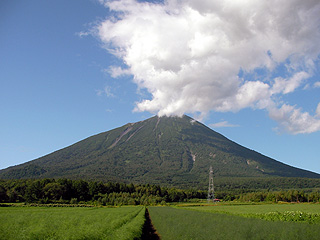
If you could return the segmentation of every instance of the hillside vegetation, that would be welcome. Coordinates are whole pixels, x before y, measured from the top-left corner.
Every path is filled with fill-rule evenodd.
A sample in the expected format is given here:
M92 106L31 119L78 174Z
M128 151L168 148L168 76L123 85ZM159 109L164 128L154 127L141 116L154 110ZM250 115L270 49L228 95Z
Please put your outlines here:
M209 165L213 167L215 180L224 184L225 180L235 182L239 179L249 178L264 179L259 181L263 183L265 179L279 177L320 178L320 175L312 172L292 167L241 146L209 128L187 116L180 117L155 117L136 123L130 123L118 128L88 138L65 148L24 164L8 168L0 171L0 178L5 179L38 178L62 178L96 180L130 183L146 183L185 188L194 187L203 189L207 187Z

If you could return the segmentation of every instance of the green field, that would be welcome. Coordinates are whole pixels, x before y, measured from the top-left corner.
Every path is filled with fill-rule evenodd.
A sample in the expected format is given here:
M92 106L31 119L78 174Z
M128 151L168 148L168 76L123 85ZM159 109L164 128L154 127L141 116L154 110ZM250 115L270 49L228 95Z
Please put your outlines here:
M257 203L253 204L247 203L241 203L237 204L233 203L219 203L206 206L191 206L185 205L185 209L190 209L202 211L215 212L227 213L238 214L261 213L277 212L296 211L300 211L308 213L316 213L320 214L320 204L306 203L287 203L269 204L263 203L259 204Z
M319 239L320 233L320 204L254 204L232 203L220 203L209 205L205 204L201 206L193 204L178 204L171 207L148 207L152 223L163 240L196 239L237 239L241 240L254 239ZM126 206L114 208L98 207L90 207L86 208L78 207L26 207L18 206L0 207L0 240L13 240L62 239L75 240L86 239L90 240L101 239L140 239L144 231L143 227L145 222L145 207L130 207Z
M320 224L320 204L296 203L283 203L281 204L219 204L208 206L188 206L183 208L185 209L215 213L223 213L242 216L245 217L257 218L274 221L284 221L299 222L303 222L311 224Z
M103 208L69 208L29 207L2 207L0 210L0 240L23 240L28 239L32 240L41 239L88 239L92 240L97 239L140 239L145 218L145 207L139 207Z
M277 221L278 222L267 221L259 219L247 218L241 216L203 211L193 211L189 209L168 207L149 207L149 212L154 226L163 240L178 239L245 239L283 239L287 240L294 239L319 239L320 233L320 229L319 225L302 223Z

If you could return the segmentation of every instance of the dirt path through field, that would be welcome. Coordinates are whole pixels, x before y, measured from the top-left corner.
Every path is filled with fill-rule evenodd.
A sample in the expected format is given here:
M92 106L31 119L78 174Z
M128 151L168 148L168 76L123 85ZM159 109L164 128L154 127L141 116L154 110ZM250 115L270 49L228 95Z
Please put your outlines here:
M160 240L160 238L155 229L153 225L152 224L149 213L148 209L146 207L145 216L146 220L143 227L143 232L141 238L143 240Z

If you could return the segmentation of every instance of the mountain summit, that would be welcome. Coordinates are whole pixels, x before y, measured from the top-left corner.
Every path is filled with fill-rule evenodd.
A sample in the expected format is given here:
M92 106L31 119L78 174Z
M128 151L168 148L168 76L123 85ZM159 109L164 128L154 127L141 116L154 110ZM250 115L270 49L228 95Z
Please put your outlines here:
M320 178L320 174L292 167L258 153L229 140L225 137L202 124L187 116L179 117L159 117L155 116L144 121L127 124L121 127L90 137L65 148L29 162L0 171L0 178L79 178L112 181L160 184L178 186L195 186L207 183L209 166L213 167L215 177L266 177L270 176L285 177L297 177Z

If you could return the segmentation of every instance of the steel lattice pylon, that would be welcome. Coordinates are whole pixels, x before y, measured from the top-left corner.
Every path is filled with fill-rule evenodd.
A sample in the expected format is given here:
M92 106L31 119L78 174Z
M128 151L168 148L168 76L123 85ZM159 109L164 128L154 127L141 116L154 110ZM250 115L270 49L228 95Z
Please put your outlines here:
M213 201L213 202L215 201L214 190L213 175L213 171L212 166L210 166L209 173L209 181L208 196L207 200L208 202Z

